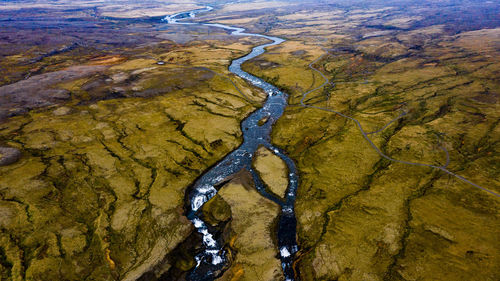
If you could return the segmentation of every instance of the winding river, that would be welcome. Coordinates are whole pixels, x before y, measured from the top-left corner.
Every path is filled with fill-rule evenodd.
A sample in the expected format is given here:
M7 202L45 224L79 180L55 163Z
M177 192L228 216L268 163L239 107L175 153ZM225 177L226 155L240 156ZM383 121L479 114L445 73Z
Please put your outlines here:
M297 170L293 161L282 151L271 144L270 139L273 124L280 118L287 104L287 95L276 87L242 70L241 65L245 62L265 53L265 47L281 44L284 40L280 38L259 34L245 33L243 28L232 27L220 24L180 22L181 19L194 18L198 13L210 11L211 7L180 13L165 17L164 20L170 24L195 25L203 25L232 31L232 35L260 37L270 40L271 42L253 48L248 55L232 61L229 70L233 73L265 91L269 95L263 107L254 112L242 122L243 143L216 165L202 175L193 185L188 195L187 216L197 230L203 237L203 251L195 257L197 265L189 274L187 279L199 281L212 280L219 276L227 264L227 260L224 243L212 227L203 221L200 208L218 192L217 187L221 186L228 178L245 169L251 173L257 190L263 196L273 201L281 207L278 229L278 244L283 273L287 281L295 280L294 272L292 266L298 247L296 240L296 221L294 207L298 182ZM259 146L264 146L282 159L288 167L288 186L284 200L278 198L266 191L263 183L256 172L252 167L252 159ZM259 121L268 119L265 123L259 125Z

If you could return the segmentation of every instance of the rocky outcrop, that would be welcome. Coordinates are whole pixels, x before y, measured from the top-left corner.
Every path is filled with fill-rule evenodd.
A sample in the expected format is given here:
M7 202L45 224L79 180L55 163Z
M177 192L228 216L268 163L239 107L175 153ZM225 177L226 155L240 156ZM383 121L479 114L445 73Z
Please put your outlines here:
M12 164L18 161L21 156L21 152L18 149L10 147L0 147L0 166L4 166Z
M70 92L61 88L52 88L52 86L63 81L69 81L91 75L104 70L108 66L101 66L88 65L84 66L73 66L63 70L36 75L24 80L11 84L0 87L0 120L8 117L25 113L31 109L43 107L66 101L70 98Z
M257 151L255 159L253 164L256 170L262 179L265 185L269 192L275 194L279 197L284 198L288 184L288 170L285 162L278 156L268 149L264 147L260 147Z
M274 281L283 280L282 272L276 243L277 235L275 230L280 208L277 204L261 196L252 185L244 185L240 178L236 178L220 189L218 194L205 204L203 211L204 215L208 222L215 226L223 224L228 250L229 267L218 280L253 280ZM245 174L240 172L240 176Z

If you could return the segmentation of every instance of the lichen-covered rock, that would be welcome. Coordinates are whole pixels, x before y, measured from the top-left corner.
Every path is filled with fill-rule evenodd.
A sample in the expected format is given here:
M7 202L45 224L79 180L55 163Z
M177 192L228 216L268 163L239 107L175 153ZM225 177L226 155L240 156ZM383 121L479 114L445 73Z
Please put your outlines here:
M57 116L67 115L69 112L70 114L71 108L63 106L64 107L60 107L53 111L53 114Z

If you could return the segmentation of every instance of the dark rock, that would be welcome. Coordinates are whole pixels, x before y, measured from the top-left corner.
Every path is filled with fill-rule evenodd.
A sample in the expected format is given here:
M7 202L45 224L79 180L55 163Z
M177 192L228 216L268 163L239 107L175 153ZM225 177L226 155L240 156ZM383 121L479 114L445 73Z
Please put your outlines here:
M291 52L292 55L297 56L302 56L307 53L306 52L305 50L299 50Z
M12 84L6 85L0 87L0 120L17 115L22 114L29 110L61 103L66 101L71 98L70 92L64 89L53 88L53 86L64 81L65 82L89 76L104 70L108 67L104 66L82 65L84 66L73 66L62 70L36 75L24 80Z
M4 166L12 164L16 162L20 159L21 155L21 153L18 149L9 147L0 147L0 166Z

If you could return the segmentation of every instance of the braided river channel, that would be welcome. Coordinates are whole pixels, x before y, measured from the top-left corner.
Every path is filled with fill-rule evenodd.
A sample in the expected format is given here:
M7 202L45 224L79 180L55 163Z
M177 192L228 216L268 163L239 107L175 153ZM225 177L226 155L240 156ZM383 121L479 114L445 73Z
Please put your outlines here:
M270 134L274 123L281 117L287 104L287 94L281 91L275 86L242 70L241 65L245 62L254 58L266 52L265 48L280 44L286 40L279 38L260 34L246 33L243 28L233 27L221 24L185 22L184 19L194 18L198 13L211 11L212 7L180 13L163 18L168 24L201 25L229 30L234 36L249 36L265 38L272 42L254 47L250 53L243 57L233 60L229 68L231 72L266 92L268 96L262 108L255 111L241 123L243 135L243 143L214 166L200 176L190 189L187 200L186 215L196 229L203 237L203 251L196 255L196 267L188 275L188 280L199 281L215 280L228 264L224 242L214 229L202 219L201 209L204 204L217 194L218 190L227 179L244 169L250 172L257 190L261 195L273 201L281 207L277 235L278 247L284 276L287 281L296 280L292 266L298 247L296 240L296 221L294 207L298 182L297 170L293 161L281 150L273 146L270 141ZM252 167L252 160L259 146L264 146L282 159L288 168L288 184L284 200L268 193L258 174Z

